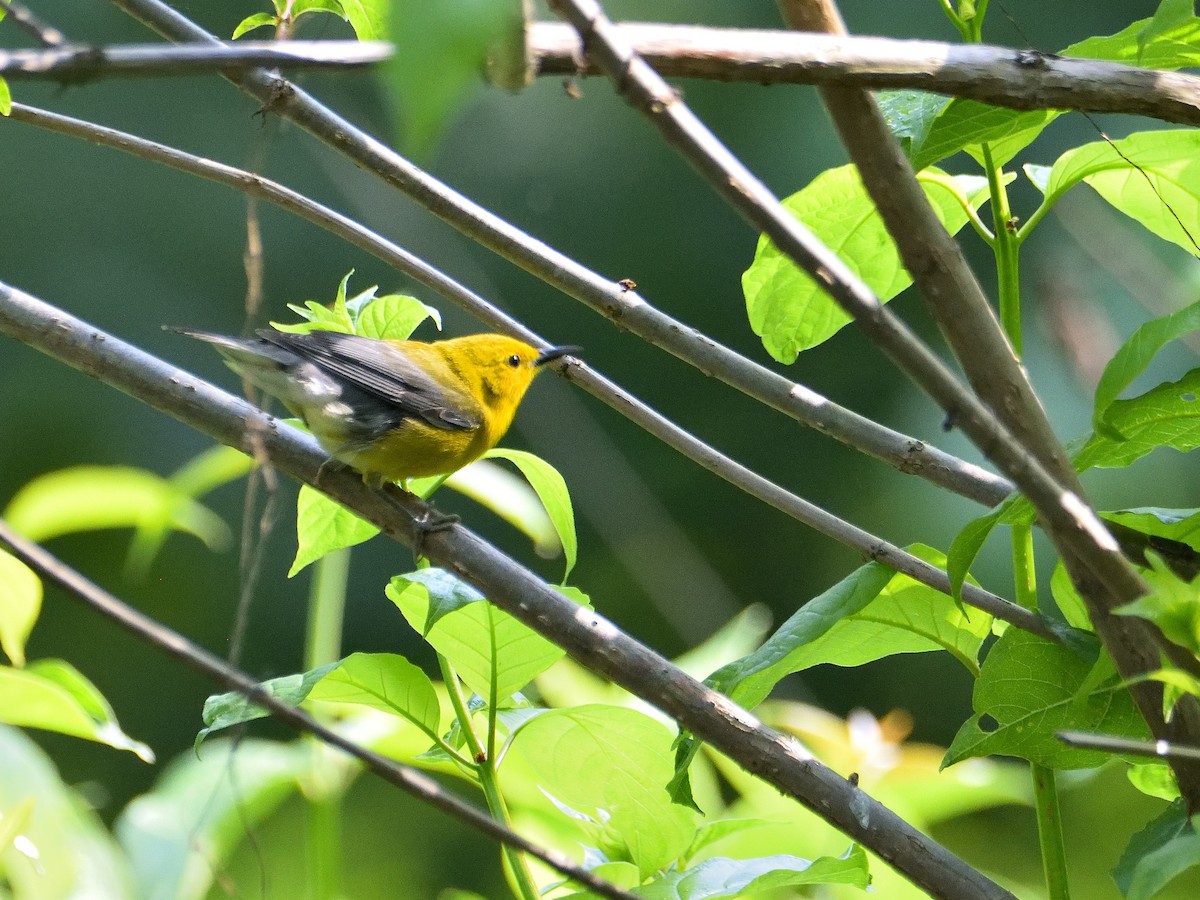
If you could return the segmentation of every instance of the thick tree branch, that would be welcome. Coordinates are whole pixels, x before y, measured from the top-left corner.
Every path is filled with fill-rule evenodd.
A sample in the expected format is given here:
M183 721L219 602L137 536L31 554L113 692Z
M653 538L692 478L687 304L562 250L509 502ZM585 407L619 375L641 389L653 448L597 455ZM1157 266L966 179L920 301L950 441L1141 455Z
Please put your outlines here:
M282 69L305 68L356 68L386 60L394 54L393 45L384 42L332 41L290 41L286 42L243 42L238 44L85 46L64 45L38 50L0 50L0 75L12 80L37 79L76 83L119 77L168 76L267 66Z
M1060 488L1061 497L1035 494L1018 475L994 458L1030 498L1088 608L1091 620L1124 677L1132 678L1158 668L1161 652L1172 652L1160 633L1144 619L1112 615L1112 610L1146 593L1148 586L1128 561L1115 551L1115 541L1087 505L1079 480L994 312L954 240L938 222L902 150L891 133L872 94L858 88L829 85L818 89L838 132L898 248L903 261L979 397ZM1200 707L1192 697L1183 699L1170 722L1164 721L1161 685L1139 681L1131 690L1141 712L1157 738L1185 742L1200 736ZM792 28L845 34L834 0L778 0L785 19ZM1191 810L1200 809L1200 764L1175 759L1172 766ZM1051 517L1068 499L1078 514L1059 525ZM964 420L963 429L986 454L988 436L975 433Z
M878 803L855 785L821 765L794 740L768 728L724 696L702 685L595 613L570 602L550 586L461 526L422 535L422 554L479 588L492 602L567 651L574 659L664 711L688 730L829 822L936 896L958 900L1012 898L1010 894ZM386 535L412 546L428 506L398 489L372 491L352 471L320 471L325 457L313 440L234 397L23 292L0 283L0 329L71 366L100 379L232 447L261 446L279 470L308 483L379 527Z
M1115 63L1060 57L1012 48L789 31L713 28L666 24L618 22L617 32L663 77L689 77L768 84L795 83L873 88L907 88L971 99L1013 109L1073 109L1093 112L1139 114L1174 123L1200 126L1200 76L1144 69ZM563 23L534 21L527 28L527 45L534 75L597 75L601 69L582 53L577 32Z
M867 336L948 412L949 417L1030 498L1046 530L1091 601L1092 618L1123 674L1130 678L1157 667L1158 643L1152 626L1137 619L1119 623L1110 609L1147 592L1144 582L1120 554L1118 544L1083 498L1076 478L991 310L952 239L938 224L906 161L886 127L851 133L852 122L884 124L869 96L854 88L823 88L823 95L914 280L929 301L977 390L992 403L990 408L965 389L932 352L909 330L833 252L819 243L689 110L674 90L626 45L595 0L551 0L551 8L578 30L589 55L602 67L618 91L644 114L726 200L817 281L856 320ZM1160 688L1139 685L1134 696L1156 736L1167 739L1200 733L1200 706L1182 702L1172 723L1162 722ZM1175 770L1184 795L1200 805L1200 767L1177 762ZM884 192L894 179L896 190Z
M182 662L219 685L239 693L269 712L272 717L300 733L307 733L359 760L377 776L498 842L540 859L552 868L604 896L621 900L637 900L636 896L621 889L572 862L567 856L523 837L475 807L459 799L423 773L355 743L336 730L318 721L300 708L284 702L266 690L248 674L115 597L41 547L17 534L4 520L0 518L0 546L6 545L15 555L42 576L149 645Z

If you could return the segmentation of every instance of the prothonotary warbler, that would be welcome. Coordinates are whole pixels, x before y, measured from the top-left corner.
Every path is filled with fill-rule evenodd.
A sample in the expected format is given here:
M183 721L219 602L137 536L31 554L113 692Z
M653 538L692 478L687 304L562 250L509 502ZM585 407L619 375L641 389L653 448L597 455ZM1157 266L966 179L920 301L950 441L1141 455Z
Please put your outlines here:
M215 345L228 365L251 383L281 400L292 413L303 419L324 449L337 459L359 471L370 484L455 472L496 445L509 427L524 394L544 364L580 349L567 346L542 350L500 334L481 334L433 342L382 340L323 330L300 334L264 329L253 340L188 329L171 329Z

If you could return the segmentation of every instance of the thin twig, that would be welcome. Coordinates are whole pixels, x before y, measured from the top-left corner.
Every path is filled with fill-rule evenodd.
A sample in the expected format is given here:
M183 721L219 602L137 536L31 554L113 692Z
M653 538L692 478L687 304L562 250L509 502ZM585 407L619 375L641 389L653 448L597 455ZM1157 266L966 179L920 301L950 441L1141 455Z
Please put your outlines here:
M43 21L25 5L15 0L0 0L0 11L7 11L7 19L24 30L45 47L56 47L65 44L67 39L63 33L53 26Z
M558 591L460 525L427 534L423 522L430 509L414 496L396 489L373 491L351 470L320 471L327 458L311 437L285 426L250 405L23 292L0 284L0 330L137 398L230 446L244 447L248 430L254 429L277 468L313 486L411 548L419 538L423 555L480 589L490 601L567 651L574 659L665 712L685 728L806 807L921 884L931 884L939 897L999 899L1012 896L851 783L814 760L795 740L769 729L726 697L706 687L596 614L567 600Z
M1013 109L1072 109L1096 112L1137 114L1179 124L1200 125L1200 78L1193 75L1144 69L1104 61L1065 58L1012 48L787 31L700 27L688 25L622 22L615 25L619 34L662 76L760 83L834 84L864 88L909 88L969 99ZM527 45L534 75L600 75L600 68L582 53L577 32L563 23L535 21L527 27Z
M281 69L316 68L355 68L374 64L389 58L394 52L393 46L385 42L335 41L290 41L285 44L270 42L247 42L229 45L216 44L190 45L133 45L97 46L63 45L41 50L0 50L0 75L10 79L38 79L78 83L108 78L182 75L268 66Z
M21 537L0 518L0 542L8 546L14 555L47 579L144 642L191 667L219 685L239 693L269 712L272 717L298 732L310 734L358 759L374 774L490 838L538 858L563 875L587 885L593 891L618 900L636 900L636 896L592 874L563 855L519 835L480 810L449 793L427 775L366 748L321 723L300 708L284 702L262 687L254 678L114 596L36 544Z
M1129 678L1158 667L1159 642L1150 623L1118 622L1111 609L1146 593L1147 585L1121 554L1118 544L1084 498L1076 476L961 253L938 222L871 97L857 88L825 87L821 92L905 261L976 387L991 405L986 405L965 388L937 357L833 252L819 242L687 107L678 94L625 43L596 0L551 0L550 7L578 30L589 55L602 67L619 93L645 115L719 194L814 279L856 320L866 336L948 413L948 422L960 428L1027 495L1089 604L1092 619L1123 674ZM1160 690L1139 685L1134 697L1156 736L1165 739L1200 734L1200 706L1184 701L1172 723L1163 722ZM1200 769L1175 762L1182 789L1193 805L1200 805ZM864 137L887 148L864 146Z
M668 316L614 279L605 278L459 194L319 102L293 84L263 69L225 75L235 84L264 103L269 110L292 121L400 191L477 242L672 355L798 421L897 468L991 507L1009 493L1012 485L977 466L937 450L925 442L887 429L745 358L692 327ZM215 42L215 38L158 0L112 0L160 34L177 41Z
M527 328L440 271L358 223L282 185L256 175L101 126L14 104L12 118L111 146L222 183L277 204L326 229L401 270L497 329L537 344L545 343ZM797 496L723 454L680 427L590 367L581 365L569 367L566 374L583 388L690 459L749 494L819 532L859 552L865 558L876 560L944 593L951 593L949 579L943 570ZM1032 633L1057 641L1054 632L1040 616L977 586L966 583L961 594L964 602Z

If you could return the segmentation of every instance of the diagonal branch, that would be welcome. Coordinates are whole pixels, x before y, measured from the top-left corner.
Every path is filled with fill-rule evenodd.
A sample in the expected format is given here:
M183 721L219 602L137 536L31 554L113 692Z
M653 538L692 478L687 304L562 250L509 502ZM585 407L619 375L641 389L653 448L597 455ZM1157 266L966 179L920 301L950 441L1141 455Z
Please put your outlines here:
M563 875L587 885L602 896L624 900L636 900L635 895L621 889L572 862L564 855L523 837L475 807L455 797L422 772L363 747L314 718L302 709L284 702L261 686L254 678L104 590L40 546L20 536L0 518L0 546L7 545L14 555L47 579L144 642L191 667L214 682L238 693L267 710L273 718L301 733L308 733L356 758L379 777L498 842L536 857Z
M629 330L685 362L804 424L890 464L990 507L1011 492L1011 483L913 438L882 427L810 390L750 361L693 328L661 312L637 293L591 270L459 194L290 83L263 69L225 75L235 84L267 105L270 111L287 118L429 210L473 240ZM158 0L112 0L170 40L219 43L212 36Z
M1094 622L1123 674L1130 678L1158 667L1158 640L1149 622L1120 622L1110 610L1147 592L1145 583L1119 552L1119 546L1083 497L1077 479L999 325L953 240L937 223L918 186L908 164L884 124L869 95L854 88L823 88L823 95L901 252L905 263L965 365L973 384L992 405L981 403L833 252L819 243L689 110L675 91L626 45L595 0L551 0L551 7L578 29L587 51L605 71L619 92L642 112L728 202L819 283L859 324L867 336L948 412L949 417L1031 500L1046 530L1089 599ZM1188 702L1170 723L1163 722L1160 688L1138 686L1134 697L1156 736L1167 739L1200 733L1200 707ZM1200 766L1174 762L1182 791L1192 805L1200 805ZM884 129L882 137L872 128L852 133L853 123L866 127L874 120ZM871 155L867 142L887 145L886 153ZM896 192L883 193L892 178L898 183Z
M805 32L701 27L669 24L624 22L616 24L617 33L663 77L688 77L767 84L794 83L872 88L907 88L965 98L1013 109L1072 109L1093 112L1137 114L1179 124L1200 125L1200 76L1152 70L1096 60L1067 58L1012 48ZM563 23L534 21L527 27L527 45L533 75L597 75L601 69L582 54L577 32Z
M12 79L42 79L74 84L117 77L171 76L267 66L282 69L317 68L356 68L380 62L393 56L394 46L385 42L329 41L289 41L285 42L244 42L236 44L83 46L79 45L62 45L40 50L0 50L0 75Z
M541 343L536 335L483 298L420 259L358 223L268 179L102 126L14 104L12 118L123 150L226 185L277 204L374 255L432 289L491 326L532 343ZM571 376L580 386L688 458L756 498L821 533L859 552L863 557L876 560L944 593L951 593L948 575L941 569L799 497L712 448L588 366L572 367ZM1039 636L1058 640L1050 626L1037 614L969 583L962 590L963 601Z
M577 606L539 578L461 526L426 534L422 523L429 507L412 495L398 490L373 491L353 471L320 471L326 457L313 440L242 401L23 292L0 283L0 330L236 448L260 446L276 468L318 489L409 546L421 539L422 554L480 589L490 601L567 651L574 659L664 711L684 727L866 847L934 895L961 900L1013 898L1010 894L859 789L812 758L795 740L769 729L726 697L704 686L597 614Z

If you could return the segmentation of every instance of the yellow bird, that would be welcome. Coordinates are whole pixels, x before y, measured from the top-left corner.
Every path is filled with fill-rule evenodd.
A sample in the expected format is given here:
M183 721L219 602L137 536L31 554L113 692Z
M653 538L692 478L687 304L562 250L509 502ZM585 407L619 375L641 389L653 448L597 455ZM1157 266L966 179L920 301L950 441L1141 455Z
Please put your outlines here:
M229 366L253 384L281 400L292 413L303 419L324 449L338 460L358 470L369 484L451 473L480 457L500 440L509 427L524 394L544 364L580 349L568 346L537 349L521 341L498 334L481 334L433 342L382 340L323 330L301 334L262 329L253 340L188 329L171 329L213 344Z

